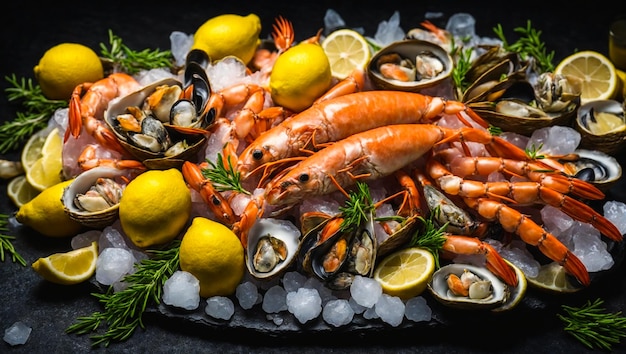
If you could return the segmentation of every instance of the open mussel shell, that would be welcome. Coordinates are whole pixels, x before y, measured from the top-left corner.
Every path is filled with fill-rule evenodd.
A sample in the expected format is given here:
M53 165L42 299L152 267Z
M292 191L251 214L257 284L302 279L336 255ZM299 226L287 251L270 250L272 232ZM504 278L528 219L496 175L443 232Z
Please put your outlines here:
M297 258L300 247L300 240L301 232L290 222L285 220L269 218L261 218L253 225L248 234L247 246L245 252L245 262L249 272L252 276L258 279L271 279L284 273L294 262Z
M465 91L460 99L463 103L482 102L492 102L500 98L505 91L516 82L525 80L526 76L524 68L518 66L518 62L507 57L496 63L492 63L490 67L474 80L470 81L471 83Z
M579 158L571 160L563 161L569 173L570 174L582 180L589 182L597 187L601 190L606 192L622 177L622 167L615 157L609 155L599 150L577 149L572 153Z
M381 259L393 252L408 244L413 236L419 217L419 215L414 215L406 218L399 227L394 232L381 242L379 242L377 253L377 259Z
M467 310L489 310L497 308L505 304L509 296L509 290L506 284L491 272L485 268L467 264L453 263L440 268L435 271L427 287L430 292L436 300L446 306ZM491 282L491 294L484 298L473 298L466 296L458 296L453 294L448 287L448 278L452 273L460 277L467 270L471 272L483 280Z
M121 184L123 183L122 176L128 177L129 171L126 171L108 167L96 167L82 173L74 179L74 181L64 189L61 200L65 211L71 219L87 227L97 229L105 227L112 224L118 217L119 203L99 211L86 211L78 207L75 203L75 198L79 195L85 194L92 186L94 186L99 178L109 178L114 180Z
M138 146L131 141L130 135L123 130L116 118L119 115L127 113L128 107L137 107L142 108L147 98L159 88L164 85L169 86L183 86L180 82L172 78L167 78L155 82L140 89L111 103L105 113L105 120L116 136L121 145L136 159L143 162L146 167L150 169L159 169L180 168L185 160L194 160L203 148L206 142L206 137L203 130L183 127L178 127L167 123L169 119L169 113L171 109L171 105L167 108L168 114L163 125L164 131L168 136L172 144L181 143L186 147L178 150L174 154L166 155L164 151L155 152L144 146Z
M450 55L441 47L431 42L414 39L409 39L395 42L377 52L371 59L367 67L367 72L375 87L382 90L394 90L420 93L451 80L451 75L453 67L453 61ZM432 77L428 78L417 78L413 81L402 81L387 78L381 74L379 67L380 60L386 56L398 54L399 57L410 60L414 66L417 57L419 56L430 59L426 62L431 62L431 59L435 59L438 65L442 65L442 70Z
M622 150L626 145L626 120L623 106L620 102L613 100L598 100L586 103L580 106L575 120L574 127L581 135L581 140L580 147L584 149L599 150L608 154L613 154Z
M523 135L530 136L535 130L556 125L566 126L570 126L573 119L580 104L580 100L578 100L565 111L561 112L545 112L539 108L534 103L535 98L533 86L526 80L512 82L509 86L505 88L496 101L484 101L469 103L468 106L480 116L491 124L505 131L515 132Z

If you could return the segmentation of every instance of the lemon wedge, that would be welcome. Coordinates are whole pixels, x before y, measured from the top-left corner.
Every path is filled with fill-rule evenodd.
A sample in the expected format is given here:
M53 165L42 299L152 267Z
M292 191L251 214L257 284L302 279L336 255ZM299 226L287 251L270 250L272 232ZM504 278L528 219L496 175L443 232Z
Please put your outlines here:
M47 188L62 182L62 150L63 146L62 139L59 133L59 129L57 127L48 133L41 148L39 156L34 162L27 167L24 167L26 172L26 177L29 183L37 190L42 191ZM29 155L27 163L33 160L32 156ZM35 145L30 149L36 149ZM31 151L30 155L34 154Z
M15 205L19 208L37 196L40 192L36 189L30 185L30 184L26 179L25 175L21 175L12 179L7 186L7 192L8 196Z
M610 99L616 96L618 89L618 76L615 68L611 61L605 56L600 53L593 51L581 51L570 55L562 60L557 66L554 71L555 74L569 75L577 78L582 81L581 103L583 104L590 101Z
M51 130L46 128L35 133L29 138L24 147L21 154L21 161L24 171L28 172L34 163L41 157L42 153L42 149L47 137Z
M348 29L340 29L329 34L322 42L322 46L330 62L332 75L340 80L346 78L356 69L364 69L370 60L371 54L369 45L363 36L354 30Z
M426 249L415 247L411 247L397 251L387 256L379 262L374 271L373 278L380 283L384 293L404 299L408 299L420 295L426 288L428 283L435 269L435 261L433 255Z
M536 288L550 292L557 293L573 293L582 289L571 283L565 270L562 266L555 262L552 262L541 266L538 274L535 278L527 277L526 279L530 285Z
M54 283L66 285L78 284L87 280L95 273L98 250L97 242L92 242L90 246L80 248L64 253L56 253L49 256L40 258L32 264L32 268L41 276L46 280Z

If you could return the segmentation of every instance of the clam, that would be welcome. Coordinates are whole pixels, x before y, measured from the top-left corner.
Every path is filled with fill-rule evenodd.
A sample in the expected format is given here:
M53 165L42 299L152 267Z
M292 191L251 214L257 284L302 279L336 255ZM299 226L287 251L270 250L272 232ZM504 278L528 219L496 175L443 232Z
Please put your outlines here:
M367 67L368 74L377 89L406 91L411 92L421 92L438 86L447 81L451 82L450 78L453 67L453 61L449 54L441 47L431 42L415 39L409 39L395 42L377 52L371 59ZM385 68L390 68L389 64L408 75L403 79L385 74Z
M618 152L625 146L626 136L626 121L624 107L618 101L612 100L596 100L580 106L574 125L576 129L581 135L581 143L580 147L584 149L596 149L608 154L612 154Z
M111 103L105 113L105 120L124 148L138 160L143 162L147 168L154 169L180 168L185 160L195 159L199 151L203 149L206 139L202 129L196 129L184 127L177 127L169 123L172 109L181 98L177 97L172 103L171 94L165 87L179 87L173 91L182 92L182 84L175 79L167 78L153 83L138 90ZM158 107L156 96L151 95L160 90L164 97L163 107ZM124 124L132 121L132 117L136 119L139 129L128 129ZM156 117L154 112L160 112L159 115L167 115L167 117ZM147 103L148 97L152 97L151 103ZM168 150L175 146L176 150Z
M64 189L61 200L65 211L71 219L76 221L85 226L92 228L102 228L112 224L118 217L119 204L125 184L123 177L129 178L128 171L107 167L97 167L86 171L77 176L71 184Z
M434 272L431 281L426 286L435 299L444 305L455 308L471 310L475 310L484 309L488 310L497 308L505 304L509 296L509 290L506 284L501 281L498 277L485 268L467 264L454 263L442 267ZM469 282L466 294L454 294L455 286L449 286L451 276L461 279L468 271L475 279Z
M564 162L569 174L593 184L601 190L606 191L612 187L621 177L622 173L622 168L617 159L599 150L577 149L572 154L577 157Z
M254 277L258 279L268 279L273 278L281 274L289 268L297 258L300 246L300 231L290 222L285 220L269 218L261 218L253 225L248 234L248 243L245 252L245 260L249 273Z

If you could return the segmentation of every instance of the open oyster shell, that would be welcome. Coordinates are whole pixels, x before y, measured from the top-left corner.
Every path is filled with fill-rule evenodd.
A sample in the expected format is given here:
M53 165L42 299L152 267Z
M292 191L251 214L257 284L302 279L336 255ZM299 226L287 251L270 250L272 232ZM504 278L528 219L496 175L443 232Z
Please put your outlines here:
M126 183L122 180L122 176L129 177L129 171L121 170L108 167L97 167L82 173L68 186L64 189L61 200L64 206L64 210L70 218L87 227L97 229L105 227L112 224L118 217L119 207L119 203L99 211L86 211L78 207L75 203L76 196L80 194L84 194L93 186L94 186L99 178L111 178L123 186Z
M283 273L286 269L290 267L297 258L300 247L300 231L292 224L288 221L269 218L261 218L253 225L248 234L248 244L245 251L245 262L249 272L252 276L258 279L268 279L273 278Z
M444 305L455 308L470 310L478 310L482 309L487 310L493 309L501 306L507 301L509 294L509 288L499 278L485 268L467 264L454 263L442 267L435 272L427 286L428 289L435 299ZM455 274L460 277L467 270L471 272L483 280L491 282L491 295L487 297L479 299L475 299L465 296L456 296L450 292L447 282L449 274Z
M613 154L623 149L626 144L626 120L623 106L618 101L612 100L597 100L581 105L575 119L574 127L581 135L581 140L580 147L584 149L597 150L604 152L608 154Z
M580 179L591 183L603 191L607 191L622 177L622 168L617 159L599 150L577 149L572 153L579 157L574 160L563 161L568 171L568 173Z
M163 152L155 152L145 147L140 147L132 143L129 137L121 127L119 121L115 118L119 115L127 113L128 107L143 107L146 100L158 87L165 85L175 87L182 87L182 84L176 80L171 78L167 78L155 82L140 89L111 103L105 113L105 120L118 139L121 145L138 160L143 162L146 167L150 169L159 169L180 168L185 160L194 160L198 154L203 148L206 142L206 138L201 129L194 129L182 127L179 128L167 123L163 124L166 133L171 141L171 145L183 143L185 147L175 152L173 155L167 155ZM167 109L168 118L161 117L157 120L165 119L169 119L169 109Z
M387 90L393 90L424 93L425 90L429 89L451 80L451 75L453 67L453 61L449 54L441 47L431 42L414 39L409 39L395 42L377 52L371 59L367 67L367 72L373 83L378 89ZM391 55L395 55L410 62L411 69L414 71L415 80L403 81L387 78L382 74L379 66L381 59Z

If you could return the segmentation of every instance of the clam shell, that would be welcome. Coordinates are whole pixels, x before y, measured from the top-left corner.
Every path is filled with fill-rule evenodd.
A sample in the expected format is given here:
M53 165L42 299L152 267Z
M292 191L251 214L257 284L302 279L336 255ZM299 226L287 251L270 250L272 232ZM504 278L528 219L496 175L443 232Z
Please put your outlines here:
M74 203L74 199L77 194L83 194L93 186L99 177L105 177L114 179L120 183L122 175L128 177L129 171L126 171L108 167L97 167L82 173L68 186L64 189L61 200L64 207L64 210L71 219L89 228L99 229L111 225L118 217L119 203L101 211L95 212L91 212L80 210Z
M581 134L581 140L580 147L584 149L598 150L608 154L614 154L622 150L626 145L626 121L624 121L623 129L614 131L599 135L592 132L585 123L585 119L593 112L609 112L617 115L621 114L622 119L624 116L624 110L619 102L614 100L597 100L580 105L574 124L575 129Z
M395 42L377 52L371 59L367 67L367 72L375 87L382 90L393 90L422 93L426 90L439 85L447 81L451 82L451 75L453 67L453 60L449 54L441 47L431 42L420 40L413 39L409 40L404 40ZM396 53L405 58L412 58L412 61L419 54L424 52L431 53L443 63L444 68L442 72L433 78L419 81L402 82L397 80L388 79L382 76L377 66L378 59L382 56L392 53Z
M182 85L180 82L172 78L167 78L155 82L140 89L111 103L105 113L105 120L118 139L121 145L138 160L143 162L146 167L150 169L159 169L180 168L185 160L195 160L199 152L203 149L207 139L202 130L187 129L166 124L165 128L170 136L173 143L180 141L185 139L189 147L180 153L174 156L165 157L163 153L158 153L152 152L146 149L142 149L130 143L126 137L121 131L115 117L126 112L127 107L133 106L142 107L147 97L155 91L157 87L164 85Z
M271 279L282 274L290 267L297 258L300 247L300 239L301 233L294 225L287 221L278 219L268 218L262 218L257 220L248 233L248 244L245 251L245 262L249 272L255 279ZM260 240L268 235L277 239L283 242L286 248L287 254L285 259L277 263L277 265L268 271L260 271L255 267L254 262L258 244Z
M507 301L509 294L509 290L505 283L500 280L495 275L485 268L467 264L454 263L442 267L435 272L427 286L428 289L435 299L444 305L455 308L469 310L489 310L497 308L503 305ZM477 275L482 279L491 281L493 292L490 296L484 299L472 299L468 297L454 295L448 290L447 279L448 275L455 274L460 277L466 269Z

